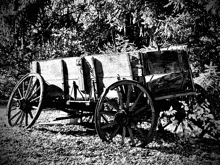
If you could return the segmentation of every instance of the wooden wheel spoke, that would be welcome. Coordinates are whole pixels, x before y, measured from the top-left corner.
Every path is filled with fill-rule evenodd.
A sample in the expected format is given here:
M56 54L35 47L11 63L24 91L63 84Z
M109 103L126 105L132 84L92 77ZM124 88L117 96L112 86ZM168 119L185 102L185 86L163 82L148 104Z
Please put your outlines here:
M23 95L25 98L25 86L24 82L22 82L22 87Z
M18 125L17 124L21 118L23 114L23 113L24 112L20 111L21 112L17 119L16 120L14 124L14 125Z
M25 113L25 125L28 126L28 113Z
M113 116L117 113L114 111L102 111L99 113L110 116Z
M17 88L18 93L21 99L23 98L23 96L19 88Z
M132 130L130 126L127 127L129 133L130 139L133 146L135 145L134 136Z
M122 94L119 90L120 89L116 88L117 94L118 92L119 102L119 109L124 109L123 99L123 95Z
M22 111L19 110L14 116L9 119L11 121L12 120L19 115Z
M27 89L25 94L25 98L27 98L28 95L30 90L33 79L33 77L30 77L30 80L29 80Z
M136 110L135 109L134 115L136 115L142 112L142 111L147 109L147 111L150 111L150 107L148 110L147 107L148 109L148 105L146 105L142 107Z
M29 90L27 90L25 98L29 98L30 96L34 90L37 84L37 80L36 80L33 85L34 86L31 86Z
M37 110L39 108L37 106L33 106L31 107L32 109L30 110Z
M28 114L30 115L31 119L33 119L33 115L31 111L29 111Z
M137 98L134 103L130 109L130 111L133 111L137 104L139 100L143 93L144 92L140 92Z
M127 127L123 126L122 137L121 145L122 144L123 145L125 141L126 132L126 128Z
M145 135L143 131L135 125L134 124L134 128L143 136L141 137L145 137Z
M131 94L131 90L132 88L130 84L128 87L127 94L126 103L126 107L124 108L128 109L129 107L130 100Z
M17 110L17 107L14 107L10 109L12 111Z
M32 94L26 99L28 100L32 99L32 97L36 94L38 94L36 93L40 90L40 86L38 86L36 90L32 92ZM38 97L40 97L39 95Z
M25 113L23 111L22 114L19 125L22 126L23 120L24 122Z
M41 98L41 96L37 96L39 97L36 97L30 100L30 102L32 102L36 101L36 100Z
M19 99L20 101L20 99L13 97L13 101L17 102Z
M122 98L125 98L126 89L125 85L120 85L122 86L118 86L120 87L118 88L121 94Z
M109 123L109 122L103 114L100 114L102 118L102 120L103 118L105 122L108 123Z
M110 133L109 140L110 140L114 139L112 138L115 137L118 132L120 128L120 127L119 125L111 135Z
M112 123L108 123L100 128L105 129L113 126L117 124L114 122L110 122Z
M106 97L105 98L105 99L108 103L110 105L115 109L118 111L119 109L119 107L111 100Z

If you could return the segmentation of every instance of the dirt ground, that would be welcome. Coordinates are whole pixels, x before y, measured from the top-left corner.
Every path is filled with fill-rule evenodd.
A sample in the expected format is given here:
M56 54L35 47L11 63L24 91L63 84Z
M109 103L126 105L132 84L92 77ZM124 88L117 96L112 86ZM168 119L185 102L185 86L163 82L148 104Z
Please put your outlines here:
M53 165L82 164L91 164L116 165L125 164L123 165L136 164L142 165L151 164L172 164L185 165L189 164L194 165L220 165L220 143L211 139L207 139L181 138L167 134L163 135L158 134L153 142L145 148L132 147L128 146L122 146L118 144L108 143L102 142L93 130L82 128L84 127L73 125L54 125L50 126L35 124L31 129L14 128L8 127L6 123L6 106L0 106L0 164L3 165L24 165L28 164L32 165L47 164ZM59 115L59 111L49 111L47 112L42 112L41 119L48 120L58 114Z

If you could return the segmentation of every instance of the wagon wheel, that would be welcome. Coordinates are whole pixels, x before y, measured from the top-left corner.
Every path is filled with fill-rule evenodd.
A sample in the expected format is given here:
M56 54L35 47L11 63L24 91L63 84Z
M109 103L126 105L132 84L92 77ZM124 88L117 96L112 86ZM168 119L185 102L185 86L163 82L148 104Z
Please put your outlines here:
M42 77L38 74L28 74L22 78L18 83L13 90L8 102L7 109L8 124L11 126L18 126L28 128L32 126L40 115L42 108L43 95L44 91L44 86Z
M211 134L212 127L213 125L209 123L214 117L212 114L212 105L205 91L200 85L196 84L195 85L195 89L197 93L197 95L193 95L184 97L175 102L173 107L173 103L172 105L172 109L177 112L171 113L166 111L161 113L160 118L159 128L161 132L162 131L166 129L166 128L171 129L172 132L177 133L181 133L179 134L184 135L188 134L193 136L202 138L206 133Z
M133 146L139 146L143 147L152 141L155 131L157 123L157 114L154 108L152 99L146 89L141 85L137 82L129 80L123 80L115 83L109 86L105 91L100 98L95 111L95 124L96 130L99 136L103 141L114 142L124 144L129 144Z

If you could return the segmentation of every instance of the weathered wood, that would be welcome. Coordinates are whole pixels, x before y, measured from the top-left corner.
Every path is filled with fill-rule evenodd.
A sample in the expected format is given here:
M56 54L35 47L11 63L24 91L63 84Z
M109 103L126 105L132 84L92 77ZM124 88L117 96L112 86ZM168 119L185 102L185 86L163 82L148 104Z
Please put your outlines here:
M143 83L151 81L148 86L151 91L155 96L172 94L174 90L178 93L183 90L185 83L193 85L192 79L186 54L176 51L176 49L183 49L180 47L170 47L160 51L153 49L146 50L146 52L134 52L120 53L96 55L80 57L71 57L67 58L42 61L34 61L31 65L31 72L35 72L40 73L46 82L50 85L57 86L59 90L52 91L61 95L66 99L69 98L73 99L94 100L98 99L106 87L119 80L127 79L130 80L136 80ZM178 75L175 82L173 80L173 75Z
M63 96L66 98L67 97L64 93L68 92L69 96L73 97L73 93L71 93L73 86L73 81L75 82L81 92L77 91L77 97L82 97L82 93L86 97L92 97L95 95L100 96L104 89L110 85L118 80L118 78L123 79L133 79L133 75L132 71L129 57L127 53L120 54L106 55L101 55L87 56L82 59L78 57L65 58L61 59L57 59L41 61L36 61L32 62L30 71L33 73L37 72L41 74L41 75L49 86L54 85L63 91L64 91ZM80 65L78 65L79 60L82 60ZM55 93L58 91L52 91Z
M118 77L120 77L120 79L133 79L132 73L131 71L129 58L127 53L125 53L121 54L107 55L103 55L89 56L85 57L85 62L87 65L91 65L87 67L91 69L91 76L95 78L97 83L98 95L100 96L104 89L113 83L117 81L118 81ZM93 61L94 59L94 63L93 65Z

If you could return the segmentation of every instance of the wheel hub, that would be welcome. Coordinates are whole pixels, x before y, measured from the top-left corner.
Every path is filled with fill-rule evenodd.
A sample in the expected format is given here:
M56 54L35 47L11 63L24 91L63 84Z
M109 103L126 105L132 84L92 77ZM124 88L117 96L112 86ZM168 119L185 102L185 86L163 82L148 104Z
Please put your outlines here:
M126 112L123 110L121 110L115 114L114 120L117 124L122 125L126 125L128 120L128 116Z
M20 106L18 106L22 111L27 112L30 108L30 106L27 100L23 99L21 99L18 104Z

